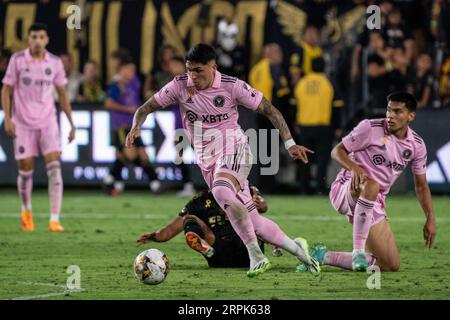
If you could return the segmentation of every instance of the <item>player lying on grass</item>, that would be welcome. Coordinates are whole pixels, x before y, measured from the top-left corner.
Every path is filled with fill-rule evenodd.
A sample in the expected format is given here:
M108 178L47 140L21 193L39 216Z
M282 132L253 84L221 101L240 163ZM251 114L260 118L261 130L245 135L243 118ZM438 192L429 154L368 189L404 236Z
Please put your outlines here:
M436 233L435 218L433 213L431 196L426 177L426 166L427 156L425 144L422 138L408 126L416 116L417 101L411 94L404 92L398 92L389 94L386 114L386 118L370 120L364 120L332 150L332 158L339 163L342 168L332 185L330 193L330 199L333 206L339 213L347 215L348 221L353 224L353 252L329 252L324 245L316 245L311 253L322 265L330 265L357 271L364 271L370 266L376 264L383 271L398 271L400 267L400 258L394 235L387 220L385 208L385 199L391 186L410 163L413 172L416 194L426 216L426 220L423 230L423 236L427 247L431 249ZM364 251L367 246L369 252Z
M159 242L165 242L171 239L184 230L185 238L187 245L194 250L201 253L208 262L209 267L227 267L236 268L249 267L250 263L248 252L245 246L232 227L225 213L215 201L211 191L205 190L200 192L190 200L175 219L167 225L158 231L144 234L137 240L137 243L144 244L152 241ZM267 211L267 204L257 188L252 186L250 189L254 205L259 213L263 213ZM278 248L274 247L272 253L275 256L279 256L283 252ZM263 242L258 242L262 250L263 250ZM306 241L300 238L296 241Z
M249 252L250 266L247 276L253 277L263 273L272 266L258 245L258 238L284 249L293 255L299 260L307 263L311 272L321 272L316 260L310 257L307 248L287 236L275 222L260 215L254 207L248 186L247 178L252 166L252 158L249 140L238 123L238 105L242 105L267 117L278 131L292 159L308 162L307 153L312 151L295 143L286 122L280 112L268 101L263 97L262 93L252 88L242 80L222 74L217 69L215 49L205 44L198 44L190 49L186 56L186 66L188 73L175 78L147 101L136 111L131 132L127 135L126 146L130 147L136 138L140 136L140 128L149 114L170 105L179 104L183 119L183 126L190 143L194 148L198 164L202 172L203 177L218 204L226 213L233 228L242 240Z

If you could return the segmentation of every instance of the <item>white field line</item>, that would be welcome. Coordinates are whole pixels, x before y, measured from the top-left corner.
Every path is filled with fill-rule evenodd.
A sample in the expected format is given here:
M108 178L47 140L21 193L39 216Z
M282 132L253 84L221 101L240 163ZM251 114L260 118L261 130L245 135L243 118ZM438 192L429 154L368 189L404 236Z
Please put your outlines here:
M168 215L154 214L120 214L98 213L72 213L64 214L61 215L62 219L103 220L162 220L168 219ZM337 214L333 216L334 215L284 215L270 216L270 213L267 217L278 220L309 221L340 221L345 220L345 216ZM426 217L419 217L415 216L413 217L389 217L389 221L396 222L424 222ZM20 219L20 214L16 213L11 213L0 213L0 219ZM49 219L49 213L33 213L33 217L40 219ZM438 223L450 223L450 218L442 217L436 217ZM176 213L172 214L175 218Z
M63 292L60 292L43 294L28 296L24 296L11 298L11 300L28 300L37 299L48 298L48 297L64 295L68 293L75 293L84 291L84 289L73 290L66 289L66 285L59 285L51 283L31 282L17 282L17 284L25 285L38 286L44 286L55 287L65 289Z

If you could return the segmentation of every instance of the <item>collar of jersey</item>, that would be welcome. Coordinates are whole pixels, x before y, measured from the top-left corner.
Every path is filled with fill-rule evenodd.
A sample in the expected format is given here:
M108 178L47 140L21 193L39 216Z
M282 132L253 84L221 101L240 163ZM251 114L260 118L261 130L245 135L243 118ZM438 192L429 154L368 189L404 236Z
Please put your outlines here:
M31 56L31 49L29 48L28 47L25 51L25 58L27 62L31 62L36 60ZM47 50L45 50L44 57L44 61L48 62L49 55Z

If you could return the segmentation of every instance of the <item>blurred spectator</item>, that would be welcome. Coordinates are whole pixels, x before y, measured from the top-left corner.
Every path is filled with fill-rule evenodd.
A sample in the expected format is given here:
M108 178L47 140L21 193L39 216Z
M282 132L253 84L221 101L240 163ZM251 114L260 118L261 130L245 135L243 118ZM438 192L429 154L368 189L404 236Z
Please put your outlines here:
M322 51L320 47L320 30L315 26L309 25L305 27L303 32L301 46L296 48L295 52L291 55L290 60L290 67L289 69L291 80L292 85L295 86L302 76L308 75L312 71L311 62L314 58L323 56Z
M325 60L321 57L312 59L312 70L308 75L301 79L295 88L295 96L297 104L297 109L296 126L295 131L298 136L298 143L316 151L312 158L316 160L318 166L316 179L317 193L325 194L329 191L326 184L327 178L327 168L330 161L330 153L332 148L333 136L339 137L341 133L340 126L340 114L343 104L342 100L334 100L334 90L331 83L326 76L324 72L325 68ZM313 192L312 186L310 184L310 166L302 163L298 161L298 169L300 185L300 192L309 194Z
M10 57L11 57L11 54L10 50L6 49L2 49L0 52L0 79L3 79L6 72ZM1 81L0 84L0 88L1 90L3 84Z
M112 142L116 149L116 159L112 166L110 173L103 181L105 190L112 195L117 195L124 191L124 184L121 173L124 166L128 163L141 167L146 174L150 182L150 187L153 192L158 192L160 188L160 183L152 166L150 165L148 156L145 150L145 145L140 137L135 140L133 147L129 148L125 148L125 139L132 126L133 118L134 113L141 104L140 91L140 86L136 86L133 82L136 77L136 67L131 57L122 57L120 62L117 79L109 85L105 102L105 108L110 110L112 135Z
M414 95L418 102L417 108L423 108L431 106L432 91L434 82L432 67L432 60L431 56L425 53L423 53L418 56L415 68L410 74L408 81L408 91Z
M83 70L83 76L82 81L77 99L78 102L102 103L105 98L105 94L103 90L102 91L102 86L97 73L97 63L92 60L88 60L85 64Z
M351 79L352 83L355 83L359 78L361 74L361 54L363 49L369 45L371 30L364 28L362 33L359 36L357 42L354 47L352 54ZM385 0L380 1L375 1L374 4L379 6L381 14L381 31L385 28L387 21L387 15L392 11L393 7L391 1Z
M173 75L170 73L169 66L170 61L175 57L175 49L169 45L165 45L160 48L158 52L157 65L150 73L148 73L145 79L143 90L143 94L145 99L149 98L166 84L173 79Z
M386 47L396 48L403 47L405 51L404 54L408 64L411 61L414 53L414 47L415 47L411 32L409 30L402 20L401 11L394 7L388 15L387 18L386 26L384 30L386 38Z
M441 101L442 107L450 107L450 56L448 56L444 62L441 69L440 81L439 94Z
M80 87L82 79L82 74L77 70L73 70L73 63L71 55L68 53L63 53L58 56L61 58L68 81L67 86L67 90L68 96L71 102L76 101Z
M215 43L215 47L217 55L217 62L220 72L225 74L245 80L247 72L246 67L246 53L244 48L238 45L238 39L239 28L232 15L228 15L219 21L217 27L217 35Z
M282 67L283 57L283 53L281 47L275 43L269 43L264 46L263 51L263 58L250 70L249 79L249 84L254 88L262 92L265 98L278 108L283 115L288 119L285 115L289 109L289 103L290 91L286 75ZM272 175L264 175L260 177L260 188L266 192L273 192L275 187L275 177ZM258 128L263 129L274 129L272 124L265 116L257 115ZM270 131L267 143L267 155L271 155Z
M119 76L118 74L120 65L122 60L123 59L129 57L130 57L130 53L128 49L123 48L119 48L111 53L109 57L109 63L114 71L114 74L111 80L112 81L117 81Z

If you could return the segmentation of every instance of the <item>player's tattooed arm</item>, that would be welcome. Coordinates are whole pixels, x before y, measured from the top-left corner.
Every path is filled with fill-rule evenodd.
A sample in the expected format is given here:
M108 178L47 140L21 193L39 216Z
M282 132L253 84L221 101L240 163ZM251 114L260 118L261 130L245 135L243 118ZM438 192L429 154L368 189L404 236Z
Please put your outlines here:
M279 130L279 133L282 140L285 141L292 139L292 136L288 126L284 118L278 109L273 106L267 99L263 97L261 102L256 111L257 112L267 117L271 122L275 128Z
M275 128L279 130L280 136L284 143L288 142L288 143L293 141L291 133L287 124L284 118L278 109L273 106L268 100L263 97L261 102L256 111L257 112L267 117L271 122ZM304 163L308 163L308 158L307 153L315 153L304 146L296 145L295 143L287 147L290 155L292 159L296 160L300 160L304 162Z
M132 128L127 136L125 146L127 147L131 147L135 139L140 136L140 129L149 114L158 110L162 108L157 102L153 95L151 98L147 100L144 104L137 109L134 115Z
M183 229L183 218L178 216L174 220L164 227L157 231L144 234L143 233L136 242L139 244L143 244L154 241L155 242L165 242L171 239L180 233Z
M426 175L424 174L422 175L414 175L415 190L417 198L424 212L426 217L426 221L423 230L423 236L427 247L431 249L436 233L435 218L433 213L431 193L426 179Z

